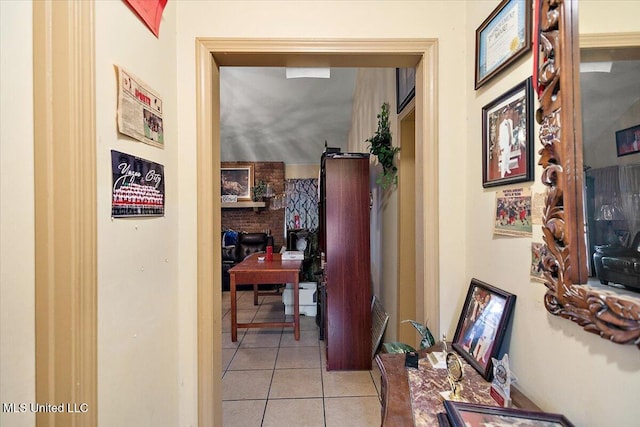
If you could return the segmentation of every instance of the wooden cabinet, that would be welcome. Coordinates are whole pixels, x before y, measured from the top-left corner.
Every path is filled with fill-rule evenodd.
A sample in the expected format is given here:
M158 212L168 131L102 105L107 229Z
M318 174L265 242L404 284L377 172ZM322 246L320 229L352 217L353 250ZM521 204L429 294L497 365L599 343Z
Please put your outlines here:
M369 178L369 154L335 153L323 156L321 168L320 197L320 248L325 254L324 280L326 284L325 313L325 334L327 357L327 370L371 370L371 308L370 255L370 201Z

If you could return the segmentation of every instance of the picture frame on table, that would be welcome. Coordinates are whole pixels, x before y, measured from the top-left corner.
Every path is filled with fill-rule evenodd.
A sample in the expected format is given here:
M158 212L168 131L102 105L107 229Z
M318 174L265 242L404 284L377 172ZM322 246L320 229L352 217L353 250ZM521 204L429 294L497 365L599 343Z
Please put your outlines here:
M497 358L515 304L516 296L503 290L474 278L471 281L453 339L452 346L485 380L491 381L493 376L492 363L492 358Z
M563 414L521 410L521 409L484 405L449 400L445 400L444 405L450 427L479 427L489 425L546 426L549 427L575 427Z
M482 24L476 29L475 70L475 89L478 89L531 49L531 20L532 0L503 0Z
M482 172L482 184L484 188L534 180L533 95L532 80L530 76L482 108L482 153L483 157Z
M396 68L396 84L397 106L397 113L398 115L415 96L415 68Z
M251 189L254 184L254 166L251 164L238 164L233 166L221 168L221 196L225 196L229 195L233 196L237 196L237 201L252 201Z
M616 142L617 156L619 157L639 153L640 151L640 124L624 129L615 132Z

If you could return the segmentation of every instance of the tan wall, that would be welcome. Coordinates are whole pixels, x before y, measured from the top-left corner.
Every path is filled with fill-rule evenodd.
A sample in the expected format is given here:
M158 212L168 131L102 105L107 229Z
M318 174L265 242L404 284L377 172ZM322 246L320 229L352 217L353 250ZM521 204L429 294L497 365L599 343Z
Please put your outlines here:
M0 403L18 403L35 401L35 386L34 231L33 97L32 52L32 6L30 2L4 2L0 3L0 85L1 89L0 102L2 115L0 121L0 238ZM35 425L34 413L12 414L0 410L0 425L18 427Z
M179 265L178 253L179 217L191 215L178 204L180 140L178 130L176 99L176 2L169 2L164 11L160 28L160 37L156 38L124 2L97 2L95 3L96 69L97 192L98 262L98 382L99 426L151 425L179 425L180 371L181 336L192 329L181 326L181 319L190 315L179 311L182 287L178 277ZM111 191L111 168L110 153L112 149L135 155L164 165L165 179L165 217L112 219L110 215ZM138 142L118 133L116 124L117 82L114 65L119 65L145 82L160 94L163 101L163 121L165 148L161 149Z
M532 59L528 56L477 91L473 91L473 63L468 63L467 134L466 145L467 171L465 180L468 214L465 221L467 240L465 251L467 278L476 277L517 295L512 331L507 335L510 362L518 378L518 385L541 407L548 411L565 413L575 425L588 426L616 425L621 426L634 426L637 420L636 396L640 391L640 383L637 379L640 371L640 358L636 347L615 345L584 331L574 323L549 314L544 307L543 298L546 288L542 284L530 281L528 274L531 241L542 242L540 226L534 226L533 238L492 237L492 221L495 199L495 189L483 189L481 185L481 108L532 74ZM633 28L638 31L639 2L582 1L579 5L581 10L580 27L606 33ZM475 35L473 30L478 27L499 2L467 2L466 50L471 58L474 51ZM535 182L520 185L532 185L535 192L542 192L544 188L540 181L541 168L536 165ZM535 147L536 153L540 144L536 139ZM460 300L456 310L462 305Z
M376 181L382 170L376 158L371 156L370 189L373 196L373 207L371 211L371 262L373 295L377 296L390 317L384 337L385 341L395 341L397 324L397 300L396 296L397 284L397 234L396 230L397 204L397 192L394 188L383 191ZM381 106L386 101L390 106L390 126L393 145L398 145L397 132L395 87L395 68L364 68L357 71L352 114L352 125L349 136L348 150L356 152L369 152L369 144L365 141L374 135L378 125L377 116L380 112Z

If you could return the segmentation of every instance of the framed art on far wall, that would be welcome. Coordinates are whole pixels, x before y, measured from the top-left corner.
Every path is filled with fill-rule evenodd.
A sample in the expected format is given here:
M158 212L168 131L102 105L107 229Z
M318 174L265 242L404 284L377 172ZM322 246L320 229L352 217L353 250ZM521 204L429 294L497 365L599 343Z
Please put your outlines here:
M640 153L640 124L624 129L620 130L616 132L616 141L617 155L618 157L636 153Z
M475 90L479 88L525 53L531 48L531 18L532 0L503 0L476 31L475 68Z
M237 201L251 201L251 188L254 182L254 169L252 164L238 164L231 167L221 167L221 196L230 195L237 196Z
M492 358L497 358L515 302L516 296L512 294L474 278L471 282L459 320L453 340L453 348L489 382L492 378Z
M483 176L482 183L484 188L520 182L532 181L534 177L533 159L534 155L533 142L533 110L532 81L531 77L517 85L482 108L482 149L483 157L482 172Z
M397 114L399 114L404 108L415 96L415 68L396 68L396 85L397 107Z

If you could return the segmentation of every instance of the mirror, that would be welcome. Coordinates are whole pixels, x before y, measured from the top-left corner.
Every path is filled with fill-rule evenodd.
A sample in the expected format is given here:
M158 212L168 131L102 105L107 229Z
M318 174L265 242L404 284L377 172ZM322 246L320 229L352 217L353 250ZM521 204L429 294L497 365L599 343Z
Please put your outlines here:
M543 239L547 248L547 254L543 260L546 291L544 303L550 313L572 320L588 331L619 344L631 344L640 347L640 298L589 284L589 255L586 242L586 226L583 200L584 182L579 74L580 54L579 48L577 2L559 2L552 0L541 0L539 12L539 32L535 35L537 92L539 103L536 119L540 125L539 140L541 144L539 164L543 167L542 181L547 188L542 224Z
M640 138L640 40L638 46L622 48L611 47L611 41L581 35L581 45L586 42L593 47L580 49L580 78L583 146L584 198L589 275L589 283L613 286L621 292L640 297L640 271L629 270L626 262L640 256L633 244L636 235L640 230L640 148L637 142Z

